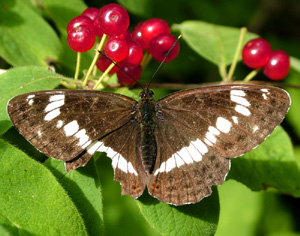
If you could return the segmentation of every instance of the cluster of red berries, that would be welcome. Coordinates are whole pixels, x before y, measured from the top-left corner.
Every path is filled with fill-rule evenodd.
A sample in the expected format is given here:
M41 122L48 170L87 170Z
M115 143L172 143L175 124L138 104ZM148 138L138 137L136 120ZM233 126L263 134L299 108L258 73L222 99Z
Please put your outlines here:
M242 54L243 62L249 67L254 69L263 68L264 74L269 78L273 80L280 80L287 76L290 66L289 55L285 52L281 50L276 50L272 51L270 44L265 40L261 38L257 38L251 40L246 43L243 49Z
M110 70L109 75L116 72L119 82L126 85L130 85L136 83L124 71L131 75L137 82L140 78L142 71L141 63L144 56L143 51L147 50L155 60L162 61L169 50L176 40L174 36L170 34L170 28L166 21L157 18L153 18L138 24L131 33L128 29L129 25L129 16L126 10L121 6L117 4L108 4L99 9L95 8L87 8L81 15L74 18L70 21L67 27L67 31L68 35L67 40L71 49L78 52L84 52L89 50L94 46L96 35L100 39L105 33L108 37L104 49L105 55L113 61L117 63L119 67L115 66ZM105 71L111 63L107 58L101 56L96 64L99 70ZM166 62L173 60L178 55L179 49L179 45L178 42L166 58ZM120 66L123 70L119 69Z

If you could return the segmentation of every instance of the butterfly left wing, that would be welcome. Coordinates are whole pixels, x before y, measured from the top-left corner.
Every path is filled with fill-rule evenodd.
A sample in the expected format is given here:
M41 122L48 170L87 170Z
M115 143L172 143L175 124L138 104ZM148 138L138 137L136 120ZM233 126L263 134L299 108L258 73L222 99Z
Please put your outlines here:
M22 135L40 151L51 157L68 162L66 167L68 171L77 167L85 165L91 156L86 150L94 141L106 135L122 126L130 120L133 107L136 101L125 96L113 93L85 90L52 90L50 91L42 91L23 94L15 97L8 102L7 109L9 115L14 125Z
M213 86L177 92L167 96L157 102L157 114L155 134L157 145L157 160L153 172L148 178L147 186L150 194L165 202L180 205L201 200L205 196L210 195L212 185L218 185L222 183L229 169L229 158L239 156L249 151L261 143L283 119L290 105L289 95L282 89L270 87L250 85L225 85L221 86Z

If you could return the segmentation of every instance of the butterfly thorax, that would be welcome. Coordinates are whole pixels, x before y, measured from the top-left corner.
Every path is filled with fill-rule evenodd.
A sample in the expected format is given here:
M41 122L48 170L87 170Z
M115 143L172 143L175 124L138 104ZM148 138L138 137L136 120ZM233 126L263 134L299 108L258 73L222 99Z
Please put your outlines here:
M155 101L153 97L153 91L146 89L140 93L140 99L138 103L138 115L137 115L139 122L141 130L141 152L143 165L147 173L151 173L153 169L156 160L157 150L156 142L154 133L155 127Z

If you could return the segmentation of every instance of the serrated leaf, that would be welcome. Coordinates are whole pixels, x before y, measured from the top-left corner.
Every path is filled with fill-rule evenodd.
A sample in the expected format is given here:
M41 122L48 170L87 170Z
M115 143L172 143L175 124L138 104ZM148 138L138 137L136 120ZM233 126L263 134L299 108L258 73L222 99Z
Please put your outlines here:
M15 236L14 232L20 235L87 235L85 226L80 214L71 200L64 190L50 171L41 164L33 160L16 148L0 139L0 163L1 167L0 172L0 224L6 231Z
M292 145L289 137L283 129L279 125L266 140L255 149L247 153L243 156L232 160L232 167L228 177L236 180L244 184L251 189L257 191L266 189L270 187L275 188L281 192L292 195L296 197L300 197L300 170L296 159L293 153Z
M10 64L14 66L34 65L46 67L50 61L57 60L62 52L62 48L57 35L47 22L38 14L29 7L21 0L12 1L5 0L0 3L0 48L0 56Z
M99 178L93 160L90 160L84 168L80 168L71 172L67 173L64 166L64 162L50 158L44 163L56 177L67 192L79 211L84 221L89 235L104 235L103 209L102 198L101 186Z
M148 223L162 235L195 235L199 236L214 235L216 230L219 217L219 200L217 191L214 186L212 195L195 204L179 206L173 206L159 201L155 199L148 194L144 194L137 202L142 214L145 218Z
M14 96L28 92L51 89L57 87L62 76L52 72L44 68L36 67L22 67L8 70L8 71L0 76L0 95L1 93L0 102L0 135L8 130L7 129L11 127L11 122L6 111L7 102Z
M227 65L231 64L237 47L240 33L240 29L236 28L218 25L213 24L201 21L185 21L180 24L173 25L172 29L180 31L182 37L193 50L206 59L220 67L224 67ZM250 33L246 33L244 43L253 38L258 37L256 34ZM241 56L238 58L241 59Z

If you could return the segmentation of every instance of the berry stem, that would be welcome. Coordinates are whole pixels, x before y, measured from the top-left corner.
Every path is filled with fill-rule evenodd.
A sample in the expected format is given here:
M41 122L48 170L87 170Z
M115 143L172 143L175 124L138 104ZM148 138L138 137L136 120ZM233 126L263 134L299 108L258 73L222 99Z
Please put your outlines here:
M92 88L95 90L96 90L103 80L108 74L110 71L115 65L115 63L111 63L110 65L101 76L98 80L94 87Z
M152 58L152 56L150 52L148 51L146 51L146 52L141 63L141 67L144 68L145 68Z
M257 68L259 69L255 69L253 70L245 77L243 81L245 82L249 82L252 78L256 76L257 74L261 69L262 68Z
M75 70L74 81L77 81L79 76L80 67L81 59L81 53L79 52L77 52L77 57L76 66Z
M92 72L94 67L95 67L96 64L98 59L99 59L100 55L97 50L102 51L103 48L106 40L107 36L108 35L104 34L103 35L97 49L96 48L96 52L92 62L89 68L84 80L82 84L82 85L84 88L87 84L88 79Z
M225 81L231 81L233 75L237 64L238 63L238 59L241 53L242 48L244 39L245 37L246 31L247 33L247 29L246 27L242 27L240 31L240 34L238 43L234 57L230 68L228 74L226 78L225 76Z

